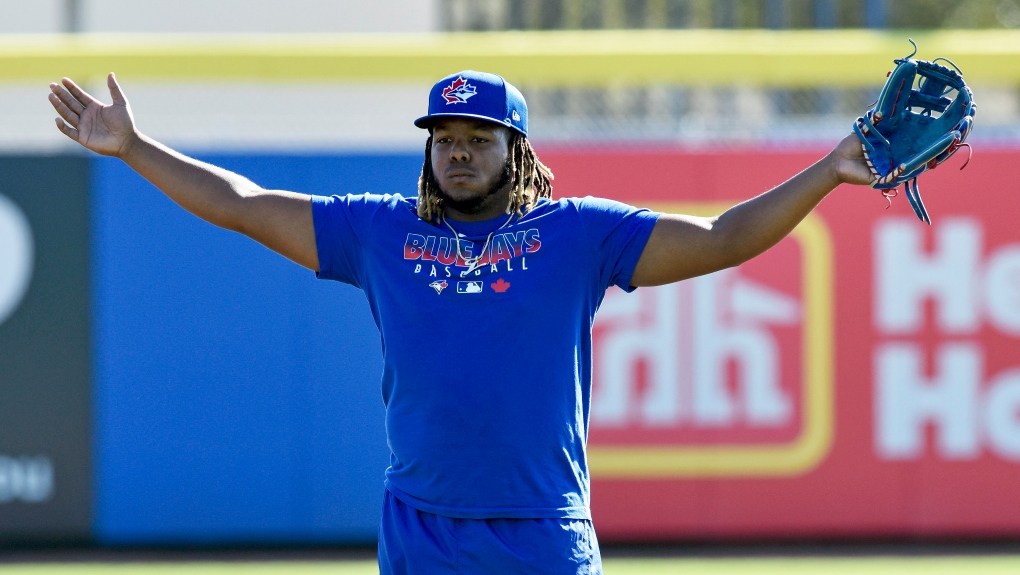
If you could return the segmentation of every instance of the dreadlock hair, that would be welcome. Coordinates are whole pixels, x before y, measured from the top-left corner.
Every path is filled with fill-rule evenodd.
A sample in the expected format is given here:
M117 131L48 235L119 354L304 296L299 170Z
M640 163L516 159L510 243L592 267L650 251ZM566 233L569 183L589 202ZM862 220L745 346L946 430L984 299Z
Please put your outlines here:
M553 172L539 160L526 136L516 131L512 131L506 168L509 172L512 188L506 213L514 213L521 216L532 209L540 198L552 198ZM438 224L443 214L442 196L431 166L431 151L433 139L431 133L425 144L425 157L418 185L419 192L417 207L417 215L429 223Z

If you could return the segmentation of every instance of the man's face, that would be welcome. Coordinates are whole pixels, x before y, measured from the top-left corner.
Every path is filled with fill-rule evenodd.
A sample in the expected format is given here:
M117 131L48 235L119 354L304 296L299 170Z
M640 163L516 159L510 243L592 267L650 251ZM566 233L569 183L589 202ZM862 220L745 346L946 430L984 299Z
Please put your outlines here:
M504 212L509 199L509 182L508 149L510 134L507 128L494 123L464 118L448 118L440 121L433 127L431 157L432 169L444 200L444 207L454 216L494 217Z

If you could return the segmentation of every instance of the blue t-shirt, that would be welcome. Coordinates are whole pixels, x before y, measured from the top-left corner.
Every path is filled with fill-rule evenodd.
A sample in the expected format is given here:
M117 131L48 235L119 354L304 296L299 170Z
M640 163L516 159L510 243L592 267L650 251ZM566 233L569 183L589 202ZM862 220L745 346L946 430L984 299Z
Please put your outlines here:
M480 222L449 222L462 237L460 259L449 227L430 224L417 217L415 201L396 195L369 194L313 198L313 213L320 270L318 277L348 283L364 290L381 335L384 360L382 390L391 463L386 472L385 486L399 499L422 511L455 518L589 518L589 477L586 455L591 384L591 326L606 289L614 284L630 292L631 276L657 218L658 214L600 198L541 200L532 211L507 223L507 215ZM469 261L489 242L481 260L469 272Z

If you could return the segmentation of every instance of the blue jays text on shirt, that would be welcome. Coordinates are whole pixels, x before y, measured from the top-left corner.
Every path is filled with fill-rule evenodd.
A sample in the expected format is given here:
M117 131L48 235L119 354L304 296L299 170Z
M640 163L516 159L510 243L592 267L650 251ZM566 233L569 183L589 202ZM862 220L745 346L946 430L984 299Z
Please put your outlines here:
M456 272L459 277L465 277L471 269L464 258L473 258L474 242L466 240L460 240L460 255L458 255L457 242L449 237L408 233L404 248L404 260L417 261L414 271L417 274L429 268L429 277L439 277L440 272L445 277L452 277L455 272L451 270L451 266L469 268L465 270ZM475 275L480 275L487 265L490 272L507 271L514 271L516 264L515 259L519 257L519 269L527 270L526 255L537 252L541 247L538 229L533 228L523 231L493 234L488 248L479 261L472 267Z

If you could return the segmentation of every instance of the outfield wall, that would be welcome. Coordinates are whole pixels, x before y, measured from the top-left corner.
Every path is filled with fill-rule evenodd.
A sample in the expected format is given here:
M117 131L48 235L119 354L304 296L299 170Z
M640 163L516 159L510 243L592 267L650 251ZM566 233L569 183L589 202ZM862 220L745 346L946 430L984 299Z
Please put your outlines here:
M89 161L83 157L0 157L0 541L26 539L88 540L91 536L93 486L92 482L91 351L91 249L89 233Z
M962 174L957 157L920 182L934 225L918 223L902 196L886 203L875 190L840 187L791 236L760 258L729 271L667 287L608 294L594 329L595 373L590 437L594 519L604 541L895 536L1007 537L1020 535L1020 482L1020 241L1010 215L1015 150L980 150ZM294 543L365 543L373 541L387 460L379 386L380 342L362 294L348 286L324 281L239 235L214 228L183 212L116 159L60 157L4 157L0 210L0 536L5 541L87 540L106 545ZM556 195L600 195L666 210L709 214L779 183L821 155L820 150L695 152L676 149L540 149L556 174ZM413 193L419 154L200 155L267 186L311 193Z

